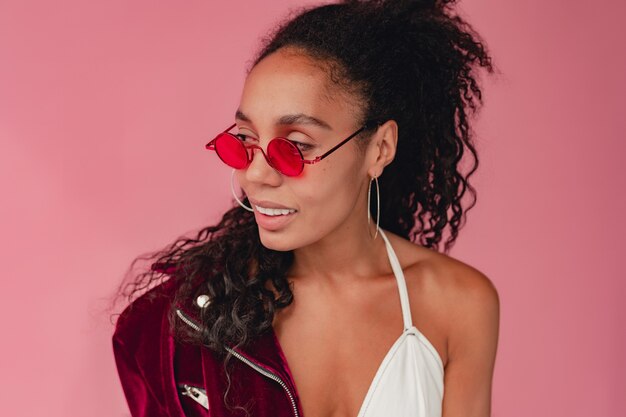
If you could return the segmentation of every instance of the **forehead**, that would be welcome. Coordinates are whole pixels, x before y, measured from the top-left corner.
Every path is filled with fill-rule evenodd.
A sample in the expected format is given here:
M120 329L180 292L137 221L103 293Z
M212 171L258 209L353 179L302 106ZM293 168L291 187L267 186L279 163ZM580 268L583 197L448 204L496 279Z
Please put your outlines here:
M334 127L340 119L350 116L347 110L348 104L345 96L336 85L330 83L323 67L315 63L308 57L300 53L284 50L279 50L260 61L249 73L244 84L241 100L239 108L254 121L269 122L284 114L302 113L321 118L327 121Z

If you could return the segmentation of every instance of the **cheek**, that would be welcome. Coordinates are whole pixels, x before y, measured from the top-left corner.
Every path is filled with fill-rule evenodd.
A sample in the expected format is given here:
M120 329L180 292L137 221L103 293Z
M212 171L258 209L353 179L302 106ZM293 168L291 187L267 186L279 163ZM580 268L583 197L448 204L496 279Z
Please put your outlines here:
M328 220L337 217L343 217L353 209L358 192L358 186L354 173L350 173L350 169L331 169L331 167L313 166L312 169L319 168L316 172L307 172L301 183L302 187L298 188L297 195L303 211L309 221L315 221L312 219Z

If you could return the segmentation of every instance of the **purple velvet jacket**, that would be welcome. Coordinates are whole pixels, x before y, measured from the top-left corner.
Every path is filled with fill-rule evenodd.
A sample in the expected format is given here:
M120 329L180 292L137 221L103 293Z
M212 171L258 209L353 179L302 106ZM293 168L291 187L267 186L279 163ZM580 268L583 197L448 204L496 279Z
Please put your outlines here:
M231 411L225 406L223 396L227 387L227 380L221 361L206 346L195 346L175 341L170 331L167 315L176 287L175 279L171 278L135 300L119 316L112 339L115 361L122 386L132 417L191 416L232 417L246 415L242 410L235 408ZM243 349L234 350L235 356L232 360L231 385L227 398L228 404L246 406L251 416L260 417L302 417L300 400L283 352L272 328ZM194 326L199 320L199 306L191 302L187 305L175 305L182 325ZM208 410L189 396L179 395L179 388L182 384L205 389L208 402Z

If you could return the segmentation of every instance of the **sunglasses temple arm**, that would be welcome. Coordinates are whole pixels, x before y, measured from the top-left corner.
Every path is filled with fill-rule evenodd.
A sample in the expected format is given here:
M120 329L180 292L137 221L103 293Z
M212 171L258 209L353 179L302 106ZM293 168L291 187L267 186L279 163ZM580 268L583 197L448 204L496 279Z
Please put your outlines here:
M305 163L314 163L318 162L329 155L337 149L355 136L362 131L365 127L363 127L342 141L338 144L322 155L317 157L314 159L309 161L305 161Z

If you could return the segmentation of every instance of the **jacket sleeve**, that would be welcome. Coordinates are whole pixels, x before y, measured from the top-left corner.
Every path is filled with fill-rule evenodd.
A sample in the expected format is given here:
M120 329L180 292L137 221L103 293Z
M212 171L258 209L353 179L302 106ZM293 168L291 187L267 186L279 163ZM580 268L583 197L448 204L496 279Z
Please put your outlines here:
M163 408L162 404L154 395L150 390L147 383L138 366L134 356L130 355L123 342L115 337L113 337L113 348L116 365L118 373L128 406L132 417L167 417L166 411Z

